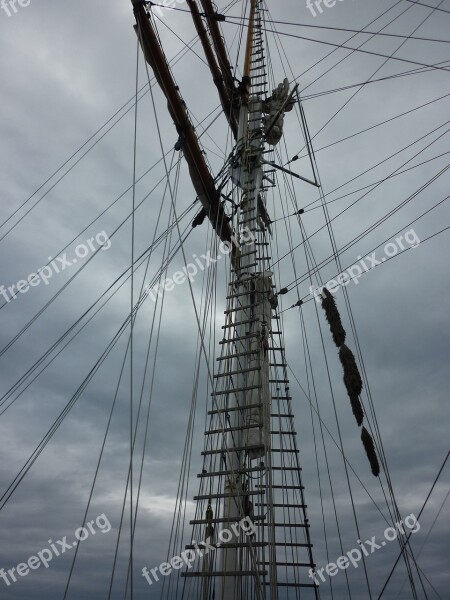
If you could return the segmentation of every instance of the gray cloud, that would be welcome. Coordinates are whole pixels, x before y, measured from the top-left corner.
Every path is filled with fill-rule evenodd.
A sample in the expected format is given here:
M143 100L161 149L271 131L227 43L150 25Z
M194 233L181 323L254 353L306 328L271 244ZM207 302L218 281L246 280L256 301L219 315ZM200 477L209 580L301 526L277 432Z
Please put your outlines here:
M128 2L32 2L10 18L0 10L0 67L2 74L0 130L1 220L6 220L38 186L134 94L136 43L131 6ZM448 448L448 231L374 270L348 289L396 497L401 515L419 512ZM49 539L71 538L82 521L128 341L125 333L2 512L0 566L8 570L45 547ZM166 557L190 406L198 334L188 286L184 285L167 295L163 313L135 549L136 597L159 598L161 587L149 588L139 573L143 566L158 566ZM133 110L4 238L0 255L1 285L16 283L55 256L132 183ZM2 458L0 469L1 489L5 490L106 347L130 310L128 283L0 418ZM68 598L104 597L109 584L129 461L129 366L121 383L89 516L107 513L113 530L91 537L81 546ZM111 249L97 255L21 338L1 357L4 394L130 264L130 223L113 236ZM316 153L323 189L327 193L447 121L447 98L360 136ZM447 71L436 70L366 86L313 141L317 149L447 93ZM326 72L345 52L337 52L310 70L306 70L333 48L290 37L281 38L292 68L282 69L273 38L269 33L275 84L294 73L305 96L365 81L383 63L383 58L357 53L334 69ZM338 246L342 246L400 203L448 163L446 155L381 185L332 223ZM309 401L294 380L291 387L316 563L327 564ZM346 456L386 517L383 493L369 471L342 381L339 362L323 315L319 312ZM392 3L344 0L315 18L300 1L267 2L275 20L361 29ZM344 269L447 195L448 173L341 257ZM74 553L68 553L7 588L0 579L1 597L7 600L61 599ZM81 263L0 309L2 349L80 267ZM219 103L207 69L198 57L190 53L172 69L194 118L201 121ZM303 307L323 421L337 440L337 431L313 301ZM442 597L450 582L446 565L448 532L448 505L443 511L418 561ZM357 538L341 456L325 433L344 552L353 548ZM140 175L161 157L151 99L148 94L139 104L137 171ZM304 101L306 114L313 137L354 92L355 88ZM350 475L362 538L380 536L387 525L353 474ZM299 314L288 310L283 319L289 365L307 390ZM136 256L150 245L164 191L161 185L136 213ZM410 35L431 10L405 1L368 29L375 31L408 8L385 32ZM330 196L329 200L387 176L447 129L441 130ZM135 329L136 406L153 315L153 305L144 305ZM430 65L447 59L447 45L409 40L396 56ZM320 438L317 442L331 562L341 554ZM129 192L67 249L105 229L110 235L132 210ZM227 132L221 119L202 138L213 172L218 172L232 147L221 145ZM397 556L398 546L393 542L366 560L375 596ZM202 462L205 392L200 393L192 458L189 499L196 493ZM428 505L411 547L419 550L448 489L447 468ZM448 225L449 209L445 203L412 226L422 240ZM177 138L161 93L155 89L155 101L165 149L169 154ZM435 12L414 35L448 39L448 14ZM282 31L339 44L348 38L341 32L278 25ZM195 38L188 14L167 11L163 20L186 41ZM292 158L304 144L293 114L286 116L286 156ZM129 533L120 547L113 597L123 597ZM180 214L196 198L182 164L177 210ZM185 246L187 258L208 248L206 224L191 235ZM324 260L332 251L325 229L311 239L315 260ZM370 41L364 49L390 55L402 40L388 37ZM135 188L139 202L165 173L161 164ZM308 236L325 224L321 209L305 213L302 221ZM218 355L225 287L219 284L215 340L211 356ZM293 211L283 187L281 200L268 200L273 219ZM449 150L445 135L406 168ZM183 44L161 25L161 35L169 58L182 49ZM318 198L315 190L300 182L295 190L300 208ZM374 78L414 69L414 65L390 60ZM280 262L280 285L294 281L293 263L287 257ZM349 573L356 598L365 592L362 567ZM401 565L385 596L396 598L406 573ZM363 193L328 204L332 218ZM294 252L298 277L308 272L303 247ZM155 251L146 282L159 272L163 247ZM289 252L284 222L280 222L279 257ZM236 52L236 26L224 23L227 42ZM343 573L333 579L335 598L346 595ZM158 235L169 223L170 200L166 195ZM351 332L342 290L336 295L346 329ZM293 162L292 169L309 177L308 160ZM288 220L295 245L301 243L301 232L293 219ZM321 272L324 282L338 273L336 263ZM0 237L25 213L23 208L0 231ZM137 457L142 451L144 419L140 420ZM207 378L203 360L199 389L206 390ZM298 300L294 290L284 300L286 308ZM169 268L168 275L183 265L179 255ZM200 299L202 281L198 278L192 287ZM300 284L299 297L306 296L310 282ZM148 395L151 372L145 386L143 415ZM361 35L347 44L355 47L366 38ZM224 281L225 263L218 266L219 280ZM136 295L144 272L137 272ZM407 585L399 598L411 597ZM141 62L141 86L147 79ZM50 188L48 183L34 201ZM239 15L237 4L229 12ZM135 482L140 465L136 458Z

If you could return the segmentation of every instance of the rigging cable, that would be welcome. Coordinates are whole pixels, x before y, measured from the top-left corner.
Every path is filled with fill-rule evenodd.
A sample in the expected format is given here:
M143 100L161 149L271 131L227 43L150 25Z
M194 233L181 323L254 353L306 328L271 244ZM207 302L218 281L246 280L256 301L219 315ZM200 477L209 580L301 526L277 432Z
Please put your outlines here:
M144 372L142 382L139 404L136 422L134 444L136 440L137 430L143 402L143 397L155 325L156 315L159 308L159 317L157 331L157 336L155 344L155 352L147 412L143 446L142 452L138 487L134 521L133 536L134 538L138 515L138 510L143 477L143 469L146 449L148 444L149 422L157 355L159 345L160 331L164 298L165 294L165 290L163 287L163 291L160 310L159 307L159 294L156 296L146 356ZM131 472L129 465L122 504L119 528L115 551L112 571L110 581L108 600L111 598L112 590L116 568L125 511ZM170 233L165 237L160 269L159 272L159 284L167 272L170 261L170 248L173 228L171 225L168 230ZM165 200L168 187L167 179L163 199L158 217L158 222L161 215L162 207ZM126 589L127 590L130 570L130 561L128 563ZM177 162L177 169L176 180L178 180L179 167L181 158ZM169 220L174 225L172 211L170 211ZM149 268L151 256L149 256L147 262L146 271ZM171 164L171 169L174 153L173 152Z
M134 319L130 318L130 427L129 431L130 435L130 462L129 466L130 474L130 563L129 567L130 579L130 594L131 600L134 598L134 508L133 504L134 466L133 454L134 450L134 408L133 403L134 397L133 393L134 373ZM130 314L132 314L134 306L134 277L135 237L136 187L137 161L138 110L139 70L139 63L141 36L139 30L137 38L136 61L136 81L134 121L133 164L132 216L131 223L131 267L130 290ZM127 584L125 590L124 600L126 600L128 588L128 573L127 576ZM148 82L150 87L152 83Z
M345 244L338 252L340 255L361 240L387 219L382 217L363 232ZM416 222L424 216L428 214L449 199L450 196L446 196L441 200L395 233L393 235L397 235ZM333 261L333 255L331 255L318 264L317 268L319 269ZM307 279L308 275L302 275L301 277L295 280L286 287L299 283L303 283ZM393 236L389 236L389 237L366 254L366 256L391 239ZM418 195L423 190L419 189L405 201L402 204L410 201ZM401 206L394 209L396 213ZM448 165L445 169L446 170L450 169L450 165Z
M352 327L355 338L355 340L357 344L358 345L356 332L352 318L351 313L350 314L350 315L352 323ZM327 222L329 221L329 217L327 213L327 210L324 198L323 197L323 202L324 210L326 214ZM330 232L330 225L328 224L329 231L332 244L334 244L334 238L332 230ZM333 246L335 253L335 258L337 262L339 262L339 258L337 254L336 253L334 246ZM350 313L350 309L351 310L348 303L349 301L346 294L346 303ZM414 593L415 595L414 585L413 581L411 581L413 594ZM362 362L362 358L358 346L358 348L360 359ZM405 554L405 559L407 563L407 569L408 567L407 557ZM394 506L396 506L394 497L393 500ZM414 31L413 33L419 28L417 27ZM419 577L420 579L420 573L418 570ZM389 478L388 476L388 486L389 484ZM420 25L425 21L421 21L423 22L419 25L420 28ZM421 580L422 586L423 588L423 584ZM317 306L316 308L316 313L317 311ZM325 347L324 349L324 354L325 352ZM391 491L391 496L392 494L392 489ZM373 415L373 410L372 409L372 413ZM320 324L319 322L319 326L320 328ZM370 401L370 397L369 395L369 399ZM370 595L370 591L369 589L369 593ZM337 415L336 418L337 420Z
M425 7L434 9L434 10L450 14L450 10L449 12L448 10L436 7L434 7L431 5L426 4L416 0L405 0L412 3L413 4Z
M398 205L395 210L399 210L403 206L403 202L407 202L418 193L430 185L437 178L447 171L450 166L449 164L437 174L428 180L428 182L422 186L412 195L409 198ZM444 123L435 129L406 147L362 173L350 181L350 182L383 163L392 158L403 151L442 127L448 123ZM409 162L415 158L422 152L450 131L450 128L432 142L396 169L395 169L391 175L380 182L381 184L383 182L405 166ZM335 220L374 190L371 190L359 198L333 217L331 221ZM307 240L309 240L326 227L324 224L308 236ZM277 261L272 263L272 267L285 258L289 256L289 251ZM292 249L295 250L303 245L303 241ZM340 186L331 191L336 191L342 187ZM345 186L349 182L345 182Z
M435 517L419 550L416 555L418 559L427 542L442 511L446 502L450 495L450 489L449 489ZM398 599L403 589L405 582L404 581L396 597ZM438 596L440 595L434 590Z
M128 328L129 322L142 306L145 300L149 296L149 291L145 291L143 297L139 299L134 308L133 315L129 315L115 334L100 357L84 379L76 391L37 446L31 455L7 489L0 498L0 511L3 509L19 485L36 461L73 407L108 356L123 334Z
M374 408L362 354L356 329L356 325L351 308L348 290L344 288L344 296L350 318L351 325L359 359L361 365L366 386L366 390L370 406L375 429L377 435L387 481L391 496L392 503L397 517L401 517L394 494L381 439ZM325 198L322 195L322 204L333 249L337 265L341 270L340 258L337 250L337 246ZM411 584L411 591L416 598L417 595L409 561L408 553L404 552L404 558L406 567L409 573ZM427 596L422 579L420 571L411 548L410 550L424 594ZM435 11L431 11L419 24L412 32L414 34L433 13ZM393 54L399 50L406 42L404 40L390 57L394 58ZM440 5L445 1L441 0ZM382 68L380 67L376 72Z
M391 57L385 54L373 51L365 50L344 45L308 37L270 29L265 29L265 31L275 34L317 43L335 47L341 49L350 50L353 52L358 52L370 55L394 60L418 66L450 72L450 69L442 66L429 64L398 57Z
M419 520L433 491L436 484L445 466L450 455L450 450L446 456L433 483L431 488L427 496L417 517L417 521ZM402 549L394 565L391 570L385 583L377 599L380 600L387 586L403 553L403 549ZM406 541L404 545L405 546L412 534L412 530L408 535Z
M72 331L78 325L82 322L83 318L87 316L103 298L130 271L131 267L128 267L100 296L71 326L28 370L0 399L0 406L4 404L9 398L26 380ZM0 417L9 407L53 361L70 343L117 293L121 289L131 276L129 274L119 287L89 319L58 353L41 371L11 402L0 414ZM143 252L136 262L136 270L145 262L145 258L148 253L152 254L164 237L171 232L172 228L167 230L153 243ZM157 273L153 280L148 284L147 289L154 289L153 287L160 274ZM177 250L176 249L168 260L168 265L175 258ZM188 225L189 233L193 231ZM180 219L184 216L183 214Z
M114 411L117 401L120 385L125 368L128 355L130 348L131 337L129 336L125 354L123 359L121 368L107 425L92 485L82 523L86 522L99 472L111 424ZM79 546L77 546L72 562L66 586L63 600L65 600L68 592L79 549ZM116 549L116 553L114 558L112 576L110 582L109 594L108 599L109 600L111 592L116 563L118 546ZM153 239L153 244L155 241L156 233L161 215L165 194L164 195L160 207ZM145 278L145 274L142 281L140 293L140 297L143 297ZM122 514L119 529L119 540L122 527L123 514L125 503L122 509ZM138 420L137 418L134 436L133 449L137 434ZM146 271L148 269L152 255L150 251L147 261ZM153 319L155 318L156 310L156 306L155 309ZM164 262L165 249L164 248L163 257ZM138 416L141 411L139 406ZM126 489L128 489L128 479ZM136 319L137 314L133 317Z
M343 554L343 543L340 523L337 508L337 504L331 474L329 459L323 433L322 425L320 424L322 443L330 490L333 509L340 549ZM296 201L294 188L289 188L287 175L283 172L283 178L285 189L285 197L294 196L294 205ZM290 224L285 223L288 242L291 249L293 245L293 238ZM345 574L348 595L351 599L351 589L347 571ZM365 565L364 566L367 587L370 597L370 586ZM333 583L331 579L329 580L330 592L333 598ZM292 256L293 273L296 273L296 267L293 254ZM286 54L283 50L288 65L292 74L292 69ZM315 389L314 373L311 369L311 378ZM327 539L326 526L324 522L325 532L325 539ZM333 391L330 380L330 390L333 395ZM307 251L305 252L307 263L308 261ZM317 406L319 411L318 400L316 395ZM283 199L282 195L282 206L284 211ZM279 45L282 47L281 40ZM285 139L283 144L286 146ZM276 151L278 155L281 152ZM284 161L280 160L281 164ZM351 489L350 494L352 495ZM278 247L277 252L278 255Z
M6 224L48 183L99 134L116 117L125 109L126 110L98 140L83 153L69 169L36 201L31 208L26 211L4 235L0 238L0 242L33 210L35 206L49 194L81 161L133 108L135 97L134 95L123 105L89 138L67 159L16 209L0 225L0 229ZM192 51L193 46L198 43L199 39L195 37L188 43L183 42L185 47L175 54L173 58L168 63L173 66L186 56L189 51ZM139 101L149 92L149 85L155 85L156 81L154 77L150 83L145 84L139 91L140 96ZM126 107L131 103L130 107ZM140 181L141 177L136 182Z
M208 360L208 354L206 348L205 341L202 334L202 330L197 305L195 299L191 280L188 277L189 288L195 315L195 318L200 338L202 352L204 356L208 374L208 378L213 386L213 381L214 381ZM159 121L156 109L156 105L152 89L150 91L157 130L159 143L162 155L164 155L164 151ZM178 219L176 219L177 226L177 230L184 262L187 266L187 261L183 241L182 243L181 234L178 223ZM174 214L176 217L176 210L172 188L169 181L169 191ZM256 559L253 551L251 559L254 563L255 570L257 570ZM164 164L167 174L167 165L164 158ZM147 76L149 77L147 62L146 64ZM259 579L257 579L257 583L261 586ZM260 592L263 596L263 591L261 588Z
M313 140L328 126L345 107L349 105L352 100L364 89L365 85L364 84L354 92L326 122L312 137L310 144L311 145ZM395 58L394 55L408 40L404 40L391 54L370 76L365 83L369 82L387 63L390 59ZM382 30L386 28L397 19L401 17L413 7L410 6L398 15L382 28ZM332 69L330 69L314 80L304 89L306 89L312 85ZM428 15L413 31L413 33L418 30L423 23L427 20L430 15ZM365 42L358 47L361 48L366 42ZM344 61L340 61L336 64L339 64ZM445 0L441 0L442 3ZM309 147L307 151L310 151Z
M376 36L400 38L407 38L408 40L423 41L442 43L450 43L450 40L447 40L431 38L418 37L401 34L387 33L376 32L363 30L357 30L345 28L321 25L317 25L291 22L268 19L267 22L271 25L280 24L301 27L346 32L349 33L364 34ZM231 23L230 19L238 19L238 17L227 15L225 23ZM282 33L277 30L277 34L282 35ZM248 21L248 16L244 18ZM239 24L234 22L231 24ZM265 30L270 32L272 30Z

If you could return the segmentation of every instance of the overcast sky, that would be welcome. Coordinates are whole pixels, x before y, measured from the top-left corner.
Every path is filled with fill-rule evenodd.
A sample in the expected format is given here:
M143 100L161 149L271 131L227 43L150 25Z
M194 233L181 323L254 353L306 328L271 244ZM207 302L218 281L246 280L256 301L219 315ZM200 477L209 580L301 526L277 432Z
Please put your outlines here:
M380 35L333 69L350 51L341 49L325 59L334 46L286 36L280 38L288 60L278 58L274 36L268 33L275 83L298 78L324 192L329 203L336 243L340 249L428 183L420 193L339 257L343 270L375 251L382 261L384 245L409 231L405 251L347 286L393 485L401 515L418 514L448 450L449 328L448 230L426 241L449 225L449 173L440 173L448 163L448 102L450 71L438 68L367 85L345 106L358 87L312 98L308 96L450 60L450 43L410 40ZM134 111L129 111L77 165L78 153L51 181L47 179L133 97L136 80L136 40L131 2L33 0L15 12L6 1L0 11L1 131L0 282L6 290L58 256L77 261L14 299L0 295L1 353L2 397L52 346L131 263L131 222L112 235L131 210L132 196L128 190L133 180ZM48 540L72 539L83 518L127 346L126 331L0 514L0 568L11 569L49 545ZM160 588L149 588L139 573L144 566L158 566L166 557L194 381L198 331L188 286L180 285L167 295L162 316L141 501L135 545L136 598L159 598ZM34 375L5 402L18 398L0 418L1 490L7 489L130 313L130 290L128 282L34 382ZM94 534L81 545L67 598L107 598L129 458L129 367L122 378L88 519L105 514L112 530ZM450 1L428 0L438 11L403 0L343 0L313 16L302 0L266 0L273 20L369 31L382 31L425 38L449 40ZM419 531L410 538L420 565L438 594L428 589L430 599L449 596L449 503L445 504L428 538L428 533L448 491L450 478L448 464L426 506ZM316 565L327 564L309 401L294 379L291 385ZM319 312L347 459L380 507L384 501L379 482L371 476L341 379L339 360L323 315ZM218 107L217 95L202 56L199 43L172 68L196 125ZM0 578L0 599L62 599L74 549L9 586ZM335 437L337 430L314 304L310 297L303 309L323 420ZM144 251L169 223L170 202L167 194L157 222L165 186L159 186L135 213L135 256ZM150 94L139 101L136 173L140 176L162 157ZM330 437L326 439L345 551L355 547L357 537L341 460ZM173 58L195 34L188 14L165 10L159 27L167 57ZM283 324L289 365L304 390L308 389L299 312L286 311ZM382 535L386 524L357 480L351 476L363 539ZM201 139L213 172L217 174L231 149L224 119L218 119ZM150 300L142 309L135 334L136 409L154 307ZM374 591L377 595L395 560L399 547L393 542L367 560ZM196 493L203 441L206 386L199 396L189 498ZM170 158L177 137L163 97L155 87L154 100L164 147ZM343 45L352 33L279 24L279 31ZM294 113L286 116L285 141L280 146L284 162L302 150L303 137ZM187 260L209 247L212 229L205 223L184 244ZM289 251L286 222L295 247L303 240L297 220L289 218L278 227L279 258ZM182 162L176 211L181 214L196 198ZM152 190L165 174L162 162L136 186L136 203ZM333 253L326 229L310 239L316 262L321 262ZM123 597L127 537L121 547L112 598ZM401 563L385 598L411 598L407 585L399 594L406 571ZM293 262L288 256L275 267L277 283L288 286L295 278ZM296 179L295 192L300 208L318 199L315 188ZM323 210L314 208L301 218L308 236L324 225ZM338 214L369 190L346 194L420 163L424 163L382 184L342 214ZM215 352L218 356L225 288L220 285L215 324ZM340 555L327 483L331 559ZM228 22L222 27L233 58L236 54L238 27ZM349 572L356 598L365 597L362 568ZM332 143L427 103L431 104L339 144ZM308 280L284 298L284 309L308 295ZM163 246L157 247L144 281L150 283L161 265ZM303 246L293 252L298 277L308 272ZM273 218L281 218L288 203L284 189L278 205L269 199ZM292 162L292 169L306 177L312 176L307 159ZM333 261L320 271L323 283L340 273ZM342 289L336 295L346 329L351 332ZM342 572L334 580L339 598L345 597ZM355 48L370 36L359 35L345 44ZM184 264L180 253L169 269L168 276ZM144 86L148 76L141 60L139 86ZM203 282L199 276L193 287L199 301ZM243 3L237 2L228 13L238 17ZM33 319L59 290L60 294L37 319ZM218 268L218 280L225 281L225 261ZM80 244L86 244L86 257L74 255ZM136 274L135 299L145 270ZM391 6L387 15L368 25ZM200 384L206 384L204 364Z

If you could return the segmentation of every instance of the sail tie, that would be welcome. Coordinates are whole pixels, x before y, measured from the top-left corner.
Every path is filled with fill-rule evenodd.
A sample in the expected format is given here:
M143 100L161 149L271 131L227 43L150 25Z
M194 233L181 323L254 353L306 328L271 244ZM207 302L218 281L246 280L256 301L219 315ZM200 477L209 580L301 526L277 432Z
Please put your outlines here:
M362 427L361 439L370 464L373 475L378 477L380 472L380 468L375 448L374 442L371 435L363 425L364 413L360 398L363 386L363 382L353 353L345 343L346 337L346 333L342 324L340 314L333 296L325 286L322 290L322 308L324 309L327 321L328 321L334 342L339 349L339 356L344 372L343 379L350 401L353 414L359 427Z

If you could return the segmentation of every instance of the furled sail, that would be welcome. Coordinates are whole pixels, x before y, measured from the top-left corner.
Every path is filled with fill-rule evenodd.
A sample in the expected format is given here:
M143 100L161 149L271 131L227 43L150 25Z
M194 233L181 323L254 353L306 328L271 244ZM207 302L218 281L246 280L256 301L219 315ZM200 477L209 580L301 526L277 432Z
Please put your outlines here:
M249 373L248 387L255 388L248 391L246 395L246 405L255 407L246 411L245 434L245 446L249 448L248 453L250 459L260 458L264 456L270 443L270 398L269 375L270 370L269 363L269 339L271 331L271 319L272 309L271 298L273 294L272 285L272 272L266 272L256 277L252 283L254 290L254 331L257 335L252 338L250 348Z
M263 120L263 124L265 136L267 143L273 146L278 144L283 134L284 118L285 113L291 111L295 104L289 89L289 83L286 77L283 82L274 90L271 98L267 101L263 103L263 110L266 115Z

